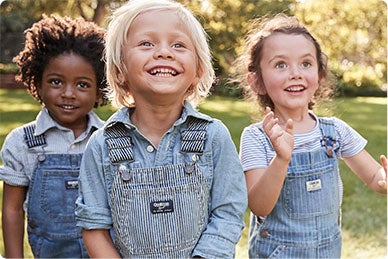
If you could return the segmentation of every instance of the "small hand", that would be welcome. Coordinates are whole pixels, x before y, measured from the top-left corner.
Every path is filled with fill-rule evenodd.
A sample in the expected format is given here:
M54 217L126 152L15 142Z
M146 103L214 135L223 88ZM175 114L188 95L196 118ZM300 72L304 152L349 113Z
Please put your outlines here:
M381 163L385 173L384 178L383 180L379 180L378 183L379 186L384 189L387 190L387 160L386 156L382 155L380 157Z
M273 147L277 155L278 156L285 159L290 160L293 147L294 143L293 134L293 121L290 119L288 119L285 125L284 130L279 124L279 119L274 117L274 113L267 107L265 112L266 112L263 122L263 127L272 144Z

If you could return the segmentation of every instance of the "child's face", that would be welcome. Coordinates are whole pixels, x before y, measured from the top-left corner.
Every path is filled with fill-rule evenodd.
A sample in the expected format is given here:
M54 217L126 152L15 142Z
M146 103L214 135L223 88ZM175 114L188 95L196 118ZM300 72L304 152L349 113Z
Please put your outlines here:
M187 91L189 87L198 83L197 64L195 47L190 37L190 33L184 24L174 12L170 11L148 11L137 16L131 25L127 35L127 43L124 49L124 64L127 68L128 74L122 75L124 80L128 83L131 92L137 104L143 101L153 104L168 103L182 103L187 95Z
M38 89L39 94L42 99L45 106L48 110L52 118L61 125L73 130L77 129L81 129L85 130L87 122L86 118L86 114L92 110L97 99L97 88L96 77L92 65L79 55L75 54L62 54L51 59L44 69L41 85Z
M262 57L260 64L265 91L269 95L275 106L275 109L307 109L309 102L318 88L319 84L318 65L315 47L312 42L302 35L292 34L276 33L266 38L262 51Z

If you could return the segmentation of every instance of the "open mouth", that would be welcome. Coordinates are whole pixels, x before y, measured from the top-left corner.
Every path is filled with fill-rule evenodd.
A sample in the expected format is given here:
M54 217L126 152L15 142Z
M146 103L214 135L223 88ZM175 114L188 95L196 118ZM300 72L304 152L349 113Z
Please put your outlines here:
M76 106L72 105L59 105L60 108L67 110L73 110L77 108Z
M286 87L285 91L290 92L301 92L305 90L305 87L303 86L291 86L287 88Z
M169 68L153 68L155 69L151 69L149 72L151 75L161 77L172 77L178 75L178 72L176 70Z

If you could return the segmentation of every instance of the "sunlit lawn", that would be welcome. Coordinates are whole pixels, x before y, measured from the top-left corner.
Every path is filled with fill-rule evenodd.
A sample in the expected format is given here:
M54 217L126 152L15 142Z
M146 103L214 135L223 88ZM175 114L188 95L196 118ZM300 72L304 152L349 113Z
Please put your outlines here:
M344 186L344 197L342 209L343 250L342 252L343 258L387 258L387 208L386 197L372 192L364 186L362 182L341 162L340 168ZM387 154L387 117L386 98L346 98L337 99L331 104L319 110L318 114L329 115L334 115L346 121L368 140L367 150L378 160L379 154ZM7 133L13 128L34 119L40 107L36 102L23 91L7 90L0 89L0 144L1 146ZM251 112L254 111L254 106L243 101L229 98L210 97L200 107L201 111L221 120L226 124L230 131L237 148L239 147L240 135L244 127L251 123ZM236 258L247 258L247 239L249 211L247 210L245 217L247 226L244 230L236 252ZM102 107L95 111L104 119L108 118L114 109L110 107ZM4 256L4 251L1 233L0 236L0 254ZM33 258L26 240L26 257ZM2 187L0 187L0 195L2 195Z

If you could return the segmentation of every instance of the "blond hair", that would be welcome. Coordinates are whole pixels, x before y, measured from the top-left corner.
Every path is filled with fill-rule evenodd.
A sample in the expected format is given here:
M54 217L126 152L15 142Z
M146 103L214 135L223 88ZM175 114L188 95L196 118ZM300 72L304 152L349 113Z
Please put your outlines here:
M199 82L190 93L186 100L190 102L194 107L197 106L202 98L207 96L214 80L214 70L212 64L210 51L207 39L207 35L203 27L190 11L181 4L173 1L165 0L132 0L114 11L107 29L105 58L107 65L107 80L111 89L109 97L113 105L117 107L123 106L130 107L135 106L135 102L127 84L120 81L119 76L128 71L123 62L124 58L123 50L127 40L127 33L133 21L139 14L152 10L174 10L178 16L182 21L191 33L191 39L194 45L197 57L197 61L198 71L200 78Z

